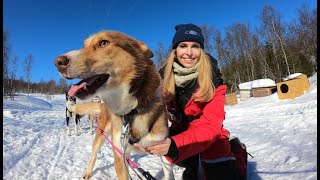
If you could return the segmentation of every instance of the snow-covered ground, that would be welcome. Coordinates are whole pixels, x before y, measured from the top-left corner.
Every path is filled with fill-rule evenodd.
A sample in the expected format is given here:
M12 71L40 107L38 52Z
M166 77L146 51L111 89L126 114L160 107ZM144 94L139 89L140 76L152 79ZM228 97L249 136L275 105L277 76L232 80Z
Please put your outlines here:
M248 180L267 179L317 179L317 74L308 79L311 85L309 91L293 100L279 100L276 92L268 97L251 98L245 101L240 101L236 106L226 106L226 118L224 122L225 127L230 131L232 135L237 136L246 144L248 152L255 158L248 157ZM78 136L74 136L74 122L71 121L71 136L67 136L65 132L65 95L55 95L53 99L45 95L37 94L29 95L21 94L15 97L15 101L4 100L3 109L3 179L9 180L36 179L80 179L89 161L94 135L89 134L89 122L87 117L82 117L81 124L84 132ZM105 143L98 154L96 162L91 179L117 179L113 166L113 158L110 144ZM163 179L163 173L159 157L148 155L133 155L132 160L145 170L149 171L156 179ZM174 167L174 172L176 179L180 180L184 168ZM131 172L133 180L139 178Z

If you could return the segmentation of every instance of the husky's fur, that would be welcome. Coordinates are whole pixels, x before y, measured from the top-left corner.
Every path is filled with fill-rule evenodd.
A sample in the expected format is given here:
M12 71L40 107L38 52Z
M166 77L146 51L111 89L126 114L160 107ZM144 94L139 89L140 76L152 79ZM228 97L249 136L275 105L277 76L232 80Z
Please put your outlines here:
M105 133L109 133L115 146L121 149L120 136L122 128L123 117L128 117L130 129L129 134L130 138L134 140L138 140L142 146L152 145L154 142L164 140L168 135L168 122L165 116L165 111L160 88L160 77L151 59L153 55L152 51L142 42L122 33L110 31L103 31L91 36L85 40L83 49L72 51L60 56L55 59L55 64L62 75L68 79L78 78L83 80L69 90L69 95L74 95L81 99L88 99L97 96L105 103L84 102L73 105L69 105L70 110L81 115L94 115L99 114L97 124ZM83 176L86 179L90 178L96 159L97 152L104 141L103 136L97 131L93 145L91 158L88 166ZM124 158L114 151L114 164L117 175L120 180L127 180L128 177L123 159ZM174 179L171 165L166 159L162 157L165 179ZM131 151L138 152L140 151L129 143L125 153L128 157ZM128 115L133 109L138 113L132 115Z

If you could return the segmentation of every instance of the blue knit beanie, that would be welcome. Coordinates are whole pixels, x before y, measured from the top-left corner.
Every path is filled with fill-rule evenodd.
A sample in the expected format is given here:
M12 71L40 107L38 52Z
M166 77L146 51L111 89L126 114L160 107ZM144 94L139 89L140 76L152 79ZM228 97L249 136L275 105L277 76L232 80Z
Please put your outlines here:
M204 47L204 37L203 37L201 29L197 26L193 24L180 24L175 26L176 32L173 38L172 43L172 49L174 49L177 47L180 42L187 41L191 41L198 42L203 49Z

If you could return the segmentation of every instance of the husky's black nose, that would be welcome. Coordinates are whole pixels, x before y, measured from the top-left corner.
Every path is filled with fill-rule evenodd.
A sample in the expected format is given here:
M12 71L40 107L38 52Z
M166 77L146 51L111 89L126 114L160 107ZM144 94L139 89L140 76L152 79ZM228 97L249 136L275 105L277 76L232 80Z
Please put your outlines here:
M56 59L55 57L54 63L57 68L58 68L59 72L63 73L67 68L68 65L70 61L71 60L67 59L69 58L63 55L60 56L59 55Z

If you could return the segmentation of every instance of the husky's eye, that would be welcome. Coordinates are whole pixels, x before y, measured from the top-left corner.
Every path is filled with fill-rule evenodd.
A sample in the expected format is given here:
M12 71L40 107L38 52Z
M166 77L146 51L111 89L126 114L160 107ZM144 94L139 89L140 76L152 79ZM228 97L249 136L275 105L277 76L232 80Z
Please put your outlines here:
M103 48L104 47L110 42L106 40L102 40L99 45L99 47Z

